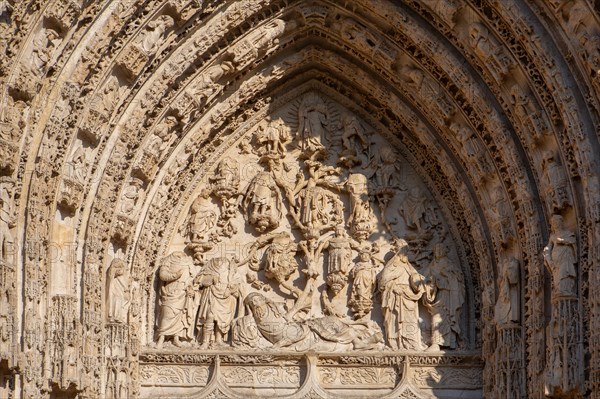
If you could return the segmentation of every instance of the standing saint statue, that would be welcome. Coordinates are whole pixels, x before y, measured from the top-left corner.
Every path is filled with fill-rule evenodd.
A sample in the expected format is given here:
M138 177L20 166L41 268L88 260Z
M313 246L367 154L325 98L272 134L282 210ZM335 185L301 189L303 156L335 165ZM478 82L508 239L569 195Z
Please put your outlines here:
M413 350L424 350L421 338L421 332L419 324L419 315L418 302L425 292L423 277L410 263L408 259L409 244L403 239L398 239L395 244L396 248L396 253L385 265L378 279L379 290L382 295L382 308L384 320L385 337L389 346L394 350L402 349Z
M512 257L502 262L502 270L498 282L499 292L497 301L495 305L494 317L497 324L501 326L519 322L520 310L520 280L519 261Z
M192 276L191 272L192 262L183 252L178 251L171 254L163 259L157 275L162 283L159 299L158 339L156 347L161 348L164 342L167 337L172 337L174 346L181 346L180 339L193 339L193 321L196 314L196 307L194 301L194 294L192 284Z
M133 281L126 271L126 264L120 259L116 258L111 263L108 273L108 302L107 306L108 310L108 322L125 323L127 322L129 308L131 303L131 292L133 285Z
M461 332L460 323L461 310L465 299L464 279L461 272L448 258L448 248L442 242L434 245L434 258L429 266L428 274L429 288L425 300L425 304L431 314L432 344L427 350L432 351L440 350L441 346L456 350L458 344L458 340Z
M240 296L239 286L241 279L234 264L225 258L214 258L209 261L195 278L193 283L200 288L199 306L197 323L199 332L201 331L201 349L206 349L213 338L216 346L222 346L226 343L231 324L235 316L237 300Z
M572 296L576 295L576 274L575 265L577 261L576 254L576 238L574 233L564 227L564 222L562 216L558 215L553 215L551 221L552 230L548 244L544 249L544 256L545 262L552 275L552 279L553 293L557 296Z

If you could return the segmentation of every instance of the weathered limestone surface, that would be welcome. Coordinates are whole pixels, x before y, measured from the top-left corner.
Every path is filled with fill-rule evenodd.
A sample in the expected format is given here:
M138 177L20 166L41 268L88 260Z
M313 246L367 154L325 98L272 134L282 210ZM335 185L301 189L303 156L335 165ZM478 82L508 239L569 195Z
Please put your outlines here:
M600 10L592 0L350 0L148 0L10 0L0 3L0 398L244 398L248 397L515 398L600 398Z

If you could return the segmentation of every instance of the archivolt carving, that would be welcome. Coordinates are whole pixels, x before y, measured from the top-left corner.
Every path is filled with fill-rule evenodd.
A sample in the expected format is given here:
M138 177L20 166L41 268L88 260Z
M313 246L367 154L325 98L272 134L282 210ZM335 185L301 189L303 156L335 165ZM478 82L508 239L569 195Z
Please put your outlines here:
M421 330L423 345L480 350L484 360L484 396L594 395L598 389L597 300L593 294L600 252L598 162L598 19L591 3L584 0L540 2L364 1L341 3L325 1L96 1L7 2L0 9L0 102L0 233L2 281L1 397L19 388L23 397L80 393L88 397L142 396L138 353L155 339L162 279L157 279L163 258L183 250L191 284L182 303L206 302L223 285L222 301L242 316L249 291L275 303L280 315L310 331L305 314L346 320L336 326L350 333L369 312L388 342L408 341L385 328L379 294L403 296L429 324ZM209 311L202 319L213 342L228 335L228 320L211 320ZM202 344L196 319L166 338ZM392 275L388 280L402 283L406 290L379 289L384 268L410 271L408 278ZM399 237L408 240L409 261L394 259L390 247ZM208 264L215 270L237 270L239 277L213 282ZM461 297L460 279L466 288L462 310L443 298L451 291ZM218 381L201 395L237 395ZM420 394L414 382L399 387L393 395L414 397ZM298 395L326 397L322 388L308 384ZM226 249L241 236L255 248ZM435 269L450 264L455 272L441 276ZM578 367L585 352L590 354L588 371ZM404 179L407 172L421 182L416 189ZM162 351L178 350L166 343Z

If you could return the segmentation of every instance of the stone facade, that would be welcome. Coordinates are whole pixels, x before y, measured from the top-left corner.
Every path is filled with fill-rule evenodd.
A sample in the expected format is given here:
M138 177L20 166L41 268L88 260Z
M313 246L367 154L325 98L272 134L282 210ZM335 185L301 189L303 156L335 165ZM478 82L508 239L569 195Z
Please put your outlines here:
M249 0L233 1L197 0L5 1L0 7L0 398L302 397L463 398L600 398L600 16L597 3L590 0L403 0Z

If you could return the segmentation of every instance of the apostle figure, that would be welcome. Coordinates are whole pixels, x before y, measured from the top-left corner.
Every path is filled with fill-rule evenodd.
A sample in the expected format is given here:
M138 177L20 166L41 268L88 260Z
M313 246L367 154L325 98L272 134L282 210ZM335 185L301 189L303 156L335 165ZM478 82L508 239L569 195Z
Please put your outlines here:
M200 303L197 322L199 332L201 329L201 349L206 349L213 338L216 346L222 346L226 343L231 324L235 316L237 301L240 295L239 286L241 280L235 265L225 258L214 258L208 262L194 280L194 285L200 288Z
M162 284L160 291L159 301L158 340L156 347L161 348L166 337L172 337L174 346L181 346L180 339L193 339L193 320L196 314L196 307L194 301L194 295L191 284L192 282L192 276L191 272L192 262L183 252L178 251L171 254L163 259L159 269L158 276Z
M108 318L109 322L123 323L127 323L128 312L131 302L131 292L133 281L126 271L126 264L120 259L116 258L111 263L108 274Z
M378 278L378 284L382 297L382 308L384 320L385 337L389 346L394 350L402 349L413 350L423 350L419 321L418 302L424 294L423 278L411 264L408 259L408 243L402 239L398 239L395 244L397 253L387 262Z
M545 262L552 275L552 284L554 294L558 296L572 296L576 294L576 272L575 268L576 258L576 239L574 233L564 227L564 222L562 216L554 214L551 220L552 230L548 244L544 249L544 256Z
M429 288L425 300L425 304L431 313L432 343L428 350L433 351L438 350L442 347L457 349L460 332L460 321L461 309L465 299L464 279L460 270L448 259L448 248L442 242L434 245L434 258L428 267L428 276Z

